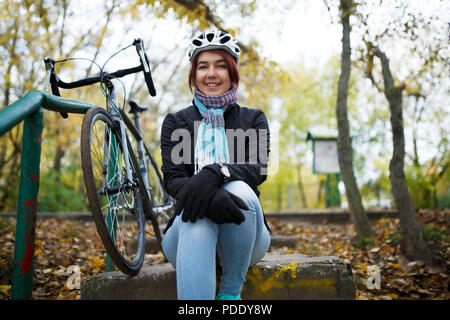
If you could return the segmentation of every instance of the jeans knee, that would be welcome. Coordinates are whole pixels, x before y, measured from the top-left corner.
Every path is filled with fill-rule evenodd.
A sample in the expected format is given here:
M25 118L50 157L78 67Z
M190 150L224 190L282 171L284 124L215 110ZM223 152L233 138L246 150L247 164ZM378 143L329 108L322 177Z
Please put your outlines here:
M215 224L211 220L207 219L198 219L194 222L181 222L180 227L180 233L183 237L187 236L191 239L195 239L201 241L210 241L211 238L217 237L218 230Z
M245 202L249 208L255 208L256 205L259 205L259 200L252 188L246 183L243 181L238 180L236 181L231 181L227 183L222 187L229 192L235 194L233 195L237 196Z

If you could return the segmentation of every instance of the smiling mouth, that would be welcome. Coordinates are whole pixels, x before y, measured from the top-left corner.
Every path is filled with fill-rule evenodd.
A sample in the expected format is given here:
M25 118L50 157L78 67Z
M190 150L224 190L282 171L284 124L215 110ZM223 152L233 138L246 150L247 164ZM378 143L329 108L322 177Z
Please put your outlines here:
M207 83L206 86L210 88L216 87L220 85L219 83Z

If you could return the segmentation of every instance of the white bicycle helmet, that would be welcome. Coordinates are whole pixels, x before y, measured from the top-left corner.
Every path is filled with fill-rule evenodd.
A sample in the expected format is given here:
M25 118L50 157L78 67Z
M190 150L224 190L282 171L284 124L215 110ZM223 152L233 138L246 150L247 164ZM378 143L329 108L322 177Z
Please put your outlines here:
M201 52L210 50L219 49L225 50L232 55L238 65L240 54L240 49L237 44L237 41L228 33L218 30L211 30L200 34L200 35L192 39L189 48L189 61L195 58Z

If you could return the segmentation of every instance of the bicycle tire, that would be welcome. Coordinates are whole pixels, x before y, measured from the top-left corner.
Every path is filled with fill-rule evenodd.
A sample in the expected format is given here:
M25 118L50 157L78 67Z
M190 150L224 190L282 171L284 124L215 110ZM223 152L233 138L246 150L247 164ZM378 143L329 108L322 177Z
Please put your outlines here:
M137 274L143 264L145 251L145 223L142 200L142 178L140 174L135 156L128 143L129 157L133 180L131 184L126 178L124 162L123 146L118 128L107 112L101 108L92 108L84 115L81 134L81 155L84 180L89 204L98 233L106 250L114 264L124 273L131 276ZM117 146L112 142L116 140Z

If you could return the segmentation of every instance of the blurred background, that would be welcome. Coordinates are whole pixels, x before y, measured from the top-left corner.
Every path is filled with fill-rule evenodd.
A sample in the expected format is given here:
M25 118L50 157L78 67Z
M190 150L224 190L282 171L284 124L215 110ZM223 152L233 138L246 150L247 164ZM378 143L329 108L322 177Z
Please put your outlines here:
M2 109L32 90L46 90L44 57L58 59L79 57L95 60L101 67L110 56L139 37L143 39L150 61L157 92L157 97L150 97L141 74L123 79L118 86L121 100L132 98L151 109L143 115L143 128L146 140L160 164L159 136L161 123L168 112L175 112L189 105L192 99L187 83L188 68L187 47L192 36L210 28L223 29L235 35L243 49L240 65L241 79L238 102L243 106L262 109L268 117L271 130L271 161L268 179L261 187L261 200L265 211L293 211L334 206L346 207L345 188L339 178L317 170L314 165L313 139L306 140L310 131L312 136L334 138L337 134L336 108L338 79L340 74L342 29L338 0L287 0L280 1L258 0L219 1L209 0L169 0L165 1L137 0L124 1L120 0L50 0L32 1L0 0L0 101ZM450 1L371 0L355 1L351 24L352 69L348 100L348 109L355 175L365 207L394 207L389 178L389 162L392 156L392 135L389 106L382 90L381 66L371 55L368 44L375 44L386 53L396 79L404 83L403 102L406 159L405 168L406 180L416 208L450 208L449 137L450 109L449 44ZM58 113L45 111L38 211L88 211L81 171L79 141L82 116L73 114L63 120ZM20 162L22 126L18 126L0 138L0 212L16 211ZM98 73L98 67L84 60L76 60L57 65L57 71L63 81L71 81ZM98 86L69 91L61 90L62 97L92 102L104 107L104 99ZM106 64L107 71L139 64L133 47L119 53ZM327 193L331 183L338 192L339 202L327 203Z

